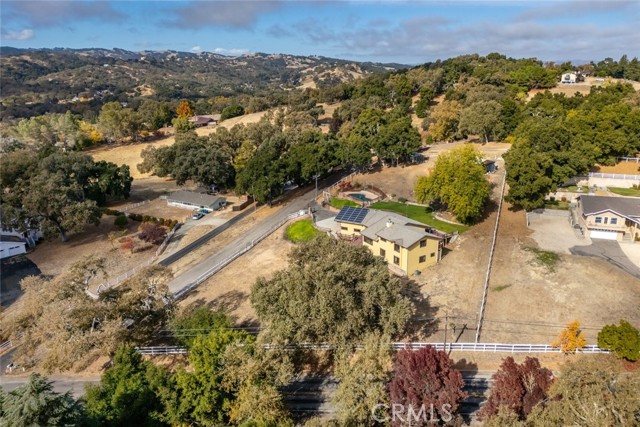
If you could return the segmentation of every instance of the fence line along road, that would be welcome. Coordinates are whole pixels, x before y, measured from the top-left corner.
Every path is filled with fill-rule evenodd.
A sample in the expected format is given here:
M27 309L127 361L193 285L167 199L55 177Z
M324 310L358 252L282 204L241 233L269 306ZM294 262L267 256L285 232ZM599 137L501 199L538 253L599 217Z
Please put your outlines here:
M307 215L308 215L308 210L300 210L289 215L255 239L250 242L247 246L223 260L219 262L202 274L192 282L174 294L174 300L180 299L190 291L207 279L221 270L230 263L253 248L257 244L263 240L292 219Z
M587 174L589 177L598 178L609 178L613 179L632 180L640 180L640 175L623 174L619 174L597 173L591 172Z
M430 346L434 347L438 350L449 351L484 352L493 353L563 353L561 349L544 344L516 344L494 343L440 343L418 342L393 342L392 347L396 350L401 350L405 349L416 350ZM174 346L158 346L156 347L137 347L136 350L143 355L156 355L185 354L189 351L184 347ZM328 344L319 344L301 343L282 346L277 346L265 345L266 349L284 348L290 350L297 349L320 350L331 350L332 346ZM582 354L594 354L611 353L607 350L602 349L595 345L589 345L575 352Z

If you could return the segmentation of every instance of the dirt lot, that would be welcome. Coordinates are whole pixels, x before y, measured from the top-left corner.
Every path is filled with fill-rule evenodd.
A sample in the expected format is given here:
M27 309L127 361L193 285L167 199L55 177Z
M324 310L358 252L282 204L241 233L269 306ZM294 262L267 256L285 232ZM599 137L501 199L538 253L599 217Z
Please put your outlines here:
M258 277L270 278L274 272L287 267L287 254L294 245L284 238L285 225L257 245L248 253L240 257L201 285L185 299L179 303L181 307L190 307L204 305L216 309L221 308L226 310L233 318L236 324L256 324L256 317L249 301L250 289Z
M592 168L592 172L605 173L628 174L632 175L636 175L640 174L640 163L636 162L629 161L625 161L617 164L613 166L605 166L599 165Z
M457 142L446 144L437 144L433 145L423 153L428 159L425 163L407 166L379 168L370 173L356 176L353 181L365 185L373 185L385 191L388 196L403 197L411 201L416 201L413 192L418 177L426 175L433 166L440 153L447 152L466 143L464 142ZM485 154L486 158L494 159L498 158L509 149L510 144L502 143L477 144L473 144ZM502 168L503 163L499 161L499 168Z
M567 323L575 319L580 320L589 344L595 344L597 333L605 324L616 323L623 318L635 325L640 325L640 295L637 291L640 281L603 260L562 254L554 272L537 264L533 254L524 248L536 245L532 239L526 237L529 231L524 224L523 212L512 212L505 206L499 232L485 317L487 321L482 334L482 341L490 342L550 343Z
M119 248L117 241L113 244L109 241L108 234L114 230L113 224L116 217L110 216L103 216L99 226L87 226L84 232L70 235L68 242L61 242L57 239L40 243L33 252L26 256L36 264L44 275L57 275L68 269L72 264L89 255L105 256L106 260L106 268L110 277L114 277L135 267L152 256L156 246L149 250L133 254ZM130 220L126 235L136 234L139 223Z
M168 206L166 200L157 198L141 205L127 210L128 213L133 213L152 216L162 218L176 220L182 222L191 217L192 210L180 208L173 206Z

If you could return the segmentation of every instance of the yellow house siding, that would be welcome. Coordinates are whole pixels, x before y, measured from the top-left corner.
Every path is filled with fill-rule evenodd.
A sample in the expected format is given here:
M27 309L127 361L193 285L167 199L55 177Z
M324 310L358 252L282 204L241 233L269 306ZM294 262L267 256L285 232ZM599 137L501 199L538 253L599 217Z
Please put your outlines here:
M382 257L388 264L393 265L408 274L410 274L417 270L422 270L438 263L440 259L440 243L439 239L429 238L422 239L426 242L426 247L421 247L421 241L417 242L409 248L399 247L396 252L396 244L392 241L379 237L376 239L371 239L371 243L368 243L366 237L363 241L363 245L369 249L374 255ZM353 224L342 222L337 222L340 226L340 234L347 236L359 236L366 227L359 224ZM398 263L394 262L394 257L398 257ZM420 261L421 256L425 257L423 262ZM385 255L380 254L382 249Z
M337 222L340 226L340 233L347 236L360 235L360 231L362 231L365 227L362 225L358 225L347 223L341 222Z
M440 258L439 245L439 241L435 239L426 239L426 247L420 247L420 242L418 242L412 246L407 250L407 260L406 269L407 273L412 273L417 270L422 270L438 263ZM426 257L424 262L420 262L420 257L422 256Z

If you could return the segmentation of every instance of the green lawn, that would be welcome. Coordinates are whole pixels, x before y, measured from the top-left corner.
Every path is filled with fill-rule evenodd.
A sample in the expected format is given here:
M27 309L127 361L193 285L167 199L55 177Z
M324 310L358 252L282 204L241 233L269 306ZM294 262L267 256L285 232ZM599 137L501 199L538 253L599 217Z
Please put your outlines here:
M330 202L331 206L337 209L341 209L346 206L357 207L361 206L360 205L353 201L345 199L336 198L332 198Z
M431 226L441 231L448 233L459 232L461 233L467 230L469 227L462 225L451 224L447 222L442 221L435 218L433 213L429 208L396 202L378 202L371 205L370 208L394 212Z
M305 219L293 223L288 227L286 231L286 235L287 239L295 243L304 242L308 241L312 239L319 234L318 230L314 227L310 219Z
M636 188L624 188L612 187L608 187L609 191L624 196L640 197L640 189Z
M568 210L570 209L570 203L566 201L558 200L550 201L552 200L545 200L544 208L547 209Z

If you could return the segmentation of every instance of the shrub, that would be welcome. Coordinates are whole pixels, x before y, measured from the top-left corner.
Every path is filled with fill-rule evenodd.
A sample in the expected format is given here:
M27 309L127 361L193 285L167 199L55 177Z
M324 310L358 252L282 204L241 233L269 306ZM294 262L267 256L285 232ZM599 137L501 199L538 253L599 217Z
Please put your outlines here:
M120 215L118 215L114 221L114 225L118 227L122 227L122 228L126 227L128 223L128 219L126 215L122 214Z
M167 234L167 230L162 226L157 224L151 223L143 223L140 227L140 232L138 237L143 241L150 243L157 243L161 242L165 238Z
M407 201L407 199L403 197L399 197L398 200L401 203L406 203Z
M619 326L615 325L607 325L602 328L598 335L598 346L603 349L611 350L619 357L631 361L635 361L640 359L640 332L625 320L621 320Z

